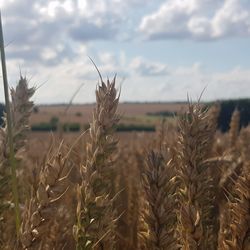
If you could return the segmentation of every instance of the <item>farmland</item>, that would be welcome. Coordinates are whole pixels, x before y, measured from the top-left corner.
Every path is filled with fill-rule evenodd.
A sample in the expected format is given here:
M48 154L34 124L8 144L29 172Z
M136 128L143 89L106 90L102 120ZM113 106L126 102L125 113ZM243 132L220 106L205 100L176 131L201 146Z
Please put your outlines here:
M236 109L232 114L228 132L223 133L216 128L222 105L215 104L206 109L202 103L181 103L119 104L118 94L115 85L115 80L98 85L95 104L73 105L69 107L65 105L35 106L32 101L33 89L29 87L25 78L21 78L16 88L12 90L11 116L12 120L14 152L17 182L10 178L14 174L10 170L13 162L9 162L8 136L6 122L1 129L0 206L1 249L103 249L222 249L249 249L249 223L248 218L249 202L249 127L241 128L241 113ZM54 126L54 131L33 131L34 125L47 123ZM80 124L79 130L72 132L64 124ZM18 204L13 202L13 184L17 187ZM151 132L133 130L145 127L150 125L155 127ZM132 130L119 132L119 124L128 125Z
M181 112L185 111L187 107L187 103L181 103L121 103L118 109L118 114L122 115L120 123L131 124L144 124L151 123L155 124L155 121L159 120L159 115L158 117L147 115L150 114L164 111L173 112ZM86 124L90 122L92 118L92 114L95 104L71 105L69 108L66 104L64 105L51 105L37 106L38 111L37 113L33 112L30 118L30 124L33 124L50 121L51 117L57 117L62 122L75 122L79 123Z

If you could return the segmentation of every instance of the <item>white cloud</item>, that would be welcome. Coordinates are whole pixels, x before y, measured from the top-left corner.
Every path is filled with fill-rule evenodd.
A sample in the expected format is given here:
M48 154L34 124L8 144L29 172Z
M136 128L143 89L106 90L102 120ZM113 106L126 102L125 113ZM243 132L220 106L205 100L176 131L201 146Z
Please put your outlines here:
M141 57L135 57L131 62L129 66L130 69L136 74L144 76L149 76L164 75L168 74L168 67L164 64L156 62L152 62L148 60L144 60L146 59Z
M224 1L206 0L202 1L198 0L166 0L156 12L143 17L139 26L139 30L146 38L151 39L183 38L194 39L217 39L226 37L245 36L250 36L250 6L242 0L222 0ZM221 5L217 3L221 1Z
M222 8L217 11L211 21L211 23L213 27L213 34L211 34L215 37L236 36L243 36L250 35L250 8L246 9L242 4L241 6L241 1L237 0L226 0Z
M182 66L172 67L165 65L167 69L166 74L150 76L145 74L143 75L135 72L125 81L122 94L122 100L155 101L166 101L187 100L187 94L195 101L197 100L205 88L205 91L202 97L202 100L215 100L231 98L249 97L250 93L250 68L244 69L240 67L236 67L226 71L220 72L212 72L207 70L205 66L198 62L188 66ZM144 63L149 61L144 58L139 58ZM130 64L137 60L135 57ZM152 64L160 64L157 62L152 62Z
M45 6L39 5L37 3L36 7L39 13L44 16L52 18L55 18L58 12L63 11L67 13L72 13L74 9L71 1L59 2L61 1L51 1L46 5Z
M69 57L74 53L71 45L76 46L72 43L85 43L94 40L115 40L120 32L124 32L121 27L127 20L123 14L128 9L138 3L121 4L116 0L65 0L61 1L57 0L50 1L38 0L34 1L28 0L17 0L13 1L1 1L0 6L2 13L4 28L5 42L12 42L10 49L11 58L25 58L28 60L34 60L46 63L47 57L40 52L49 47L53 51L59 44L63 44L64 48L60 56ZM18 48L19 53L11 53L11 50L16 52ZM28 47L28 49L22 50L24 47Z
M176 37L185 35L187 29L186 24L187 26L187 20L194 10L194 1L190 1L186 0L184 1L178 0L173 1L168 1L159 8L159 10L154 13L144 17L142 20L139 28L141 32L145 33L149 37L159 37L166 36Z
M207 72L206 68L200 63L186 66L173 66L163 63L165 54L153 54L160 59L154 61L147 59L146 53L152 55L152 51L146 51L144 47L136 51L137 34L133 30L144 11L150 11L156 8L159 2L163 3L158 10L142 19L139 31L149 39L166 38L181 38L210 40L236 36L248 36L250 32L250 10L246 0L154 0L74 0L45 0L16 0L0 1L2 11L5 39L6 43L12 42L6 49L6 54L9 80L11 87L15 84L20 68L27 77L33 77L31 83L40 84L47 80L46 84L37 91L35 102L67 102L72 92L83 82L87 83L75 101L82 102L94 101L94 92L98 78L98 74L89 59L88 54L92 57L105 79L106 75L112 78L115 73L121 78L126 77L122 90L121 100L155 101L160 100L164 101L186 99L187 91L191 95L198 96L206 85L207 87L204 97L209 99L249 95L249 89L250 69L234 68L225 72ZM118 43L123 37L129 39L136 40L134 44ZM96 43L92 43L98 39L109 40L109 43ZM194 61L199 59L187 58L187 61ZM181 52L181 48L176 45L175 49ZM0 84L0 91L2 96L2 87ZM4 97L0 96L0 102ZM193 58L198 57L197 53Z
M131 39L134 27L133 21L133 17L125 15L123 13L129 13L139 7L144 7L152 3L151 0L129 0L125 1L117 0L51 0L37 0L33 1L29 0L18 0L0 1L0 6L2 14L5 41L11 43L6 52L9 59L14 60L14 59L23 60L32 65L36 62L40 64L49 65L56 64L65 59L72 60L77 56L80 44L91 44L92 41L101 40L117 41Z
M209 18L203 17L194 17L190 19L187 24L187 29L191 31L193 36L197 38L201 38L208 37L208 34L211 34L212 30L211 24L210 23L208 19Z
M44 60L52 60L56 58L57 56L57 55L56 51L49 48L44 48L41 54L41 55Z
M113 77L116 72L118 76L117 80L118 86L122 78L126 77L122 87L121 101L163 101L186 100L188 94L193 100L197 100L204 88L206 88L205 92L203 96L203 100L212 100L224 98L231 98L246 97L250 95L250 68L235 67L230 70L222 72L212 72L207 70L205 66L198 62L188 66L179 66L173 67L160 62L149 60L143 57L135 57L128 60L122 51L118 56L108 50L107 52L98 53L94 59L104 79ZM48 65L42 65L37 63L31 68L22 61L22 65L21 70L28 78L32 77L30 84L40 85L47 80L46 84L39 89L35 96L35 103L50 103L67 102L72 94L78 86L84 82L85 84L81 91L76 97L75 102L93 102L95 99L94 93L98 79L98 75L93 65L88 58L87 55L90 48L82 47L78 49L82 54L72 59L63 59L60 64L53 65L53 69ZM11 87L15 85L19 71L20 60L14 59L8 63L9 80ZM0 100L4 100L1 95Z

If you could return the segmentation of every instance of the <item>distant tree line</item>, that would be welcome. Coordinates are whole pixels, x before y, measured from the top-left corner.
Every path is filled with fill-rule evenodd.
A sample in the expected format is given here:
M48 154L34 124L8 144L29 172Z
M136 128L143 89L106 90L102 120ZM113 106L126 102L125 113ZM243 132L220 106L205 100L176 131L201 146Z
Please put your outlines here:
M218 127L222 132L226 132L229 128L231 117L234 110L237 109L240 111L240 126L242 127L247 126L250 122L250 99L239 99L237 100L228 100L219 102L221 106L221 111L218 120ZM57 129L58 118L52 117L51 121L48 123L37 124L32 126L32 131L56 131ZM156 129L152 126L142 125L128 125L120 124L117 129L117 131L153 131ZM148 115L152 115L169 117L178 115L174 112L166 111L161 111L153 113L148 113ZM64 130L69 131L80 131L80 124L64 124ZM3 124L3 119L2 119L5 109L4 104L0 103L0 126L4 125ZM208 103L207 105L209 106L214 103Z
M244 127L248 125L250 122L250 99L240 99L236 100L231 100L219 101L220 107L221 105L221 110L218 119L218 129L224 132L228 131L230 124L231 116L235 109L238 109L240 112L240 127ZM170 112L172 111L164 110L166 111L148 112L147 115L152 116L171 117L175 117L179 115L181 115L174 112ZM206 104L207 106L211 106L215 102L211 102Z
M136 132L142 131L147 132L151 132L155 131L155 126L151 125L146 125L126 124L119 124L118 126L117 124L116 131L119 132L127 132L138 131ZM32 125L31 128L32 131L42 132L46 132L53 131L53 132L58 131L59 127L59 124L56 124L50 121L51 122L44 122ZM89 124L85 124L82 126L78 123L67 123L60 125L63 127L61 127L64 132L78 132L82 129L85 130L89 128Z
M244 127L248 125L250 122L250 99L240 99L236 100L230 100L222 101L220 102L221 108L220 114L218 120L218 127L222 132L226 132L229 128L231 117L235 109L238 109L240 112L240 127Z
M177 112L171 111L159 111L155 112L147 112L146 115L150 116L154 116L169 117L175 117L177 116Z

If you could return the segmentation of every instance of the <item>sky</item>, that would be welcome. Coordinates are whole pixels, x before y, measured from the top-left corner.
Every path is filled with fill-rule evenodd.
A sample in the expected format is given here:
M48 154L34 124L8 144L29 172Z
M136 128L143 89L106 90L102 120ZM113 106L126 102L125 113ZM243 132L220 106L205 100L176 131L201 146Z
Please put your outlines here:
M95 90L98 83L98 74L89 57L93 59L105 80L108 76L111 80L117 73L116 83L121 90L121 101L137 101L141 102L162 101L185 101L189 95L194 101L198 99L204 89L202 100L212 100L250 97L250 0L64 0L0 0L0 6L2 17L8 78L10 87L15 87L21 73L29 79L30 86L38 86L34 99L35 103L67 103L78 88L83 85L74 100L75 103L86 103L95 101ZM2 83L0 85L0 101L4 100Z

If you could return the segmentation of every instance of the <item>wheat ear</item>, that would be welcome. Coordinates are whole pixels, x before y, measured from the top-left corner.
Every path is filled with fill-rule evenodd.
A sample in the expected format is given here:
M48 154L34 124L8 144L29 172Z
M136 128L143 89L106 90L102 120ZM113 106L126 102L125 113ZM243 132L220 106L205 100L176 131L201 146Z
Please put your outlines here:
M175 222L176 221L174 209L175 199L175 185L174 178L171 178L170 172L169 170L170 166L170 162L165 163L163 158L161 154L152 151L148 154L147 161L147 167L143 175L143 184L149 209L148 208L148 213L144 214L145 220L148 225L149 229L148 243L149 249L156 250L175 249L176 243L174 236L174 232Z
M213 184L213 180L207 168L202 164L209 156L211 149L213 137L215 130L215 124L210 119L207 113L200 104L193 105L189 103L189 109L185 116L181 117L179 123L180 128L178 157L179 163L179 176L182 181L182 185L180 191L180 204L179 219L180 223L179 228L179 232L181 236L181 244L184 249L209 249L212 243L212 247L216 248L217 241L216 236L213 235L213 217L210 216L214 206L215 192L210 188L214 189ZM214 238L211 241L210 237Z
M249 144L250 136L250 132L248 128L246 128L241 130L239 138L239 142L238 146L241 150L241 156L243 164L242 172L238 174L238 179L232 179L234 185L232 189L227 191L231 197L225 207L228 209L227 214L227 222L221 225L220 236L221 240L220 245L220 250L229 249L238 249L236 250L244 249L248 249L250 242L250 234L249 236L250 228L250 218L249 214L250 208L250 176L249 172L250 168L250 159L249 152L250 148ZM236 171L234 175L237 175Z
M19 151L24 149L26 142L26 136L29 129L29 119L33 106L33 102L30 100L33 95L36 89L32 87L30 89L28 86L27 79L21 76L16 88L11 88L11 97L12 101L10 105L11 117L11 128L13 136L12 139L13 141L14 159L16 165L16 159L22 154L18 154ZM13 242L13 235L11 224L8 218L8 209L12 203L8 201L10 198L10 169L8 163L8 159L10 156L10 151L9 149L10 141L8 137L8 129L7 118L5 114L4 121L4 126L0 130L0 183L0 191L1 195L0 200L0 217L2 217L1 225L6 228L4 224L8 223L9 225L7 228L11 230L9 231L5 229L3 234L1 234L0 238L2 237L6 245L8 241L9 242ZM3 215L1 214L6 213Z
M110 179L113 174L114 162L114 154L117 142L113 135L116 125L119 119L116 114L119 99L115 86L115 77L111 82L108 80L106 85L101 79L101 85L98 86L96 92L96 107L93 116L93 121L90 126L90 142L87 147L87 159L86 166L82 168L82 184L78 186L77 191L78 206L77 207L77 224L74 228L74 233L77 244L77 249L112 249L114 244L115 233L114 235L115 216L112 205L111 188L111 181Z
M26 202L23 219L21 227L21 242L24 249L37 249L41 241L45 239L48 232L49 232L48 228L52 226L55 214L58 207L57 203L63 195L67 190L68 186L68 175L70 170L68 169L67 160L59 152L46 165L41 171L40 176L40 180L37 191L34 195L30 200L31 201Z

